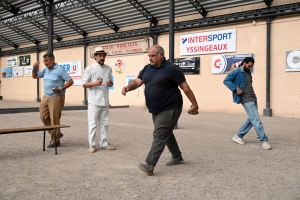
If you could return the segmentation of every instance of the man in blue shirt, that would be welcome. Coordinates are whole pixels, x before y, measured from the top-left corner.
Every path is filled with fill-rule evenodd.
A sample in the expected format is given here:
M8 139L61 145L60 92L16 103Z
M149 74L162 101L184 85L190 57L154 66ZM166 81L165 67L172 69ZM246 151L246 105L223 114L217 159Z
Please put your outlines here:
M246 143L242 139L248 132L254 125L254 127L258 137L262 143L262 147L267 150L271 150L271 146L268 142L268 138L265 134L263 125L261 121L258 113L257 102L257 98L254 91L252 84L252 79L251 70L254 64L254 59L251 57L247 57L240 63L239 67L229 73L225 79L223 83L232 91L233 95L233 101L236 103L242 103L243 106L249 118L246 121L238 131L232 138L234 142L244 145Z
M122 89L122 93L124 96L128 92L134 90L144 84L145 84L145 96L147 108L152 115L154 125L153 140L151 148L146 159L146 164L140 163L139 167L142 171L151 176L156 165L166 145L172 155L171 160L165 164L171 166L182 163L184 161L176 139L173 133L173 130L181 114L183 101L181 93L178 86L182 89L192 104L192 105L188 112L194 115L198 114L198 105L193 92L190 88L181 69L170 62L165 60L164 53L164 49L158 45L154 45L149 49L148 54L150 64L146 65L140 72L137 78L130 82L130 84Z
M43 61L46 67L42 70L38 72L37 71L38 66L40 62L35 62L33 66L32 75L34 79L40 78L44 78L44 95L40 104L39 108L41 121L42 121L44 125L60 125L61 112L65 102L65 90L74 84L73 80L67 72L55 62L55 58L53 54L48 52L43 55ZM49 131L51 138L50 145L49 143L48 148L52 148L60 145L60 139L62 135L59 128L56 131L56 142L55 139L53 131Z

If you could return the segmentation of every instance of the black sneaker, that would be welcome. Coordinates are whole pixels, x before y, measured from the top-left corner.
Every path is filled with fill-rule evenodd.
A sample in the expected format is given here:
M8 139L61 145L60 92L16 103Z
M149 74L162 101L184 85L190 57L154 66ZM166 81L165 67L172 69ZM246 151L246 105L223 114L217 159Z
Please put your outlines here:
M154 166L152 165L144 164L140 163L138 166L140 170L144 171L144 172L150 176L154 175L153 174Z
M55 148L55 142L53 142L51 141L49 145L46 147L51 148ZM60 143L57 143L56 145L57 147L60 146Z
M183 160L182 156L175 158L171 158L171 160L166 163L166 166L171 166L179 164L182 164L184 162L184 158Z

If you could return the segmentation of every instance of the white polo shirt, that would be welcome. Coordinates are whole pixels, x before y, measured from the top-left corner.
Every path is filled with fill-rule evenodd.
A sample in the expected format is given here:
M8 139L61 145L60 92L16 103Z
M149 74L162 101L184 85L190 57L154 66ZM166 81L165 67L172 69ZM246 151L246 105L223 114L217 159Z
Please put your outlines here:
M88 103L98 106L109 106L109 92L107 84L107 80L110 79L111 81L112 77L112 68L105 64L102 66L96 62L96 63L93 64L87 67L86 67L83 78L82 83L83 84L87 82L93 82L97 80L98 78L102 78L103 82L102 82L101 86L96 86L89 88L88 89Z

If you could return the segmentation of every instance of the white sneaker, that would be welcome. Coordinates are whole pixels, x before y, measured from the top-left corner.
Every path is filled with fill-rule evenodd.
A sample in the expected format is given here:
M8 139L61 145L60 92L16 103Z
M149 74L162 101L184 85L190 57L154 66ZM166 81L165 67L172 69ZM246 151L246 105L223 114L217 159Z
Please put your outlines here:
M242 139L235 134L232 139L233 141L239 144L244 145L245 143Z
M271 145L267 142L263 142L262 145L263 149L267 150L271 150Z

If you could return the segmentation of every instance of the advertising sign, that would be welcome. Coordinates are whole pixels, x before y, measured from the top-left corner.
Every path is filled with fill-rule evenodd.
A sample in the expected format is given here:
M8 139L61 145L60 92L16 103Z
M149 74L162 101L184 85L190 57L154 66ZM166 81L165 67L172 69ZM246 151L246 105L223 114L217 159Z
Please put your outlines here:
M300 71L300 50L296 50L292 51L286 51L286 66L285 71Z
M175 58L174 60L174 64L180 67L182 70L184 74L200 74L200 57L193 57L191 58Z
M17 66L18 57L16 55L15 57L11 57L7 58L7 67L10 67Z
M23 77L23 67L12 67L12 76L15 77Z
M129 75L127 76L126 77L126 83L125 84L126 86L130 84L131 82L132 81L137 77L133 75Z
M254 54L252 53L248 53L250 54L242 54L224 55L212 56L212 73L215 74L228 73L238 67L241 61L242 62L245 57L254 57Z
M27 77L31 77L32 75L33 66L24 66L24 76Z
M23 56L19 56L19 66L26 66L30 65L30 55L27 55Z
M122 74L125 70L125 62L123 60L119 59L117 59L115 63L115 72L119 74Z
M106 44L91 46L90 47L90 57L93 58L94 58L94 54L96 47L102 47L105 52L107 52L107 56L111 56L118 55L127 54L140 53L144 53L148 51L148 39L140 39L142 40L126 41L116 43Z
M107 88L110 90L114 90L114 85L110 87ZM114 84L114 76L111 76L111 80Z
M68 62L58 63L58 65L66 70L73 80L74 81L74 85L80 85L80 86L82 85L81 81L82 77L81 68L81 61L74 61L72 62Z
M205 54L209 54L227 52L235 52L236 50L236 29L229 29L225 30L221 30L209 32L196 33L194 34L180 35L180 55L188 55Z
M12 77L12 68L10 67L6 67L8 68L3 68L2 71L2 78L8 78Z

